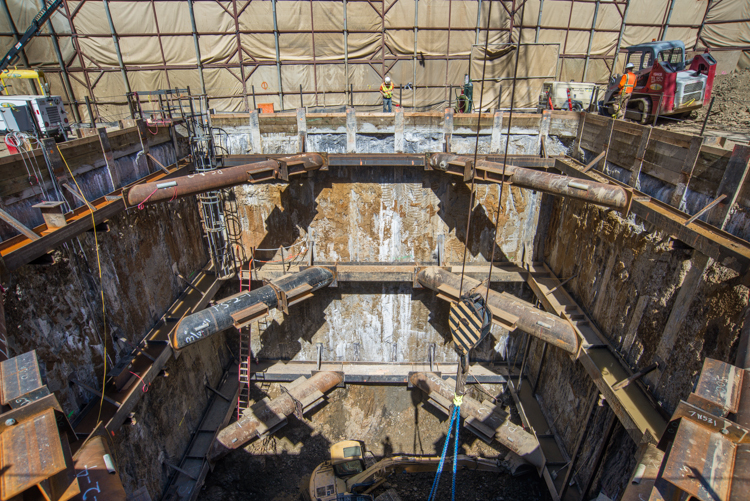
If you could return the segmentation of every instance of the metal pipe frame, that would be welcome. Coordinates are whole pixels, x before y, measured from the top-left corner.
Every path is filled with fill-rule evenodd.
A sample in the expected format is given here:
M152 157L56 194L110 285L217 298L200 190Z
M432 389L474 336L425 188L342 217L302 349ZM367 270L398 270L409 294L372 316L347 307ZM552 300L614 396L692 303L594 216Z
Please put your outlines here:
M198 30L197 30L193 5L195 0L188 0L188 4L191 22L192 31L192 35L194 42L196 57L196 62L199 74L202 94L207 94L205 83L202 59L200 50Z
M129 82L126 69L124 64L117 34L114 25L109 6L109 0L102 0L105 12L110 29L119 65L126 91L128 93L132 92Z
M83 0L72 10L66 0L64 12L70 22L72 42L79 64L72 69L70 60L58 68L47 69L47 73L65 73L86 87L94 105L101 103L96 98L94 90L103 73L120 70L128 88L128 72L163 70L169 86L169 72L177 70L195 70L195 65L169 65L161 44L163 37L192 37L196 46L199 35L235 35L237 39L237 61L202 64L197 46L197 64L202 81L202 92L207 95L203 73L204 68L228 69L242 84L245 109L248 109L247 80L259 66L276 65L279 89L277 94L284 109L281 65L312 65L314 77L313 89L304 93L318 93L317 59L315 55L308 61L282 61L278 40L280 34L311 33L311 30L279 30L277 22L273 29L252 32L239 29L239 16L250 2L239 8L234 0L231 7L223 9L233 18L235 28L232 33L217 31L192 29L186 32L162 31L157 18L155 33L116 33L111 22L110 33L89 33L82 35L75 31L74 18L87 2L102 2L110 19L109 4L113 2L124 2L128 0ZM367 30L351 30L345 18L344 23L345 51L343 59L347 76L343 91L349 99L349 71L351 65L369 65L382 77L399 61L408 60L417 61L414 54L400 56L386 53L386 30L412 30L447 31L449 39L453 31L475 31L475 42L479 43L480 35L488 30L481 23L482 0L478 0L477 25L470 27L453 27L449 16L447 26L400 26L385 27L385 16L395 3L378 6L366 0L347 0L347 7L349 2L367 2L377 13L381 20L380 26ZM515 14L525 7L525 3L514 0L502 0L501 4L510 17L509 27L489 28L494 32L508 32L511 39L514 29L532 28L537 32L537 40L541 29L560 29L566 32L566 42L570 31L586 31L590 33L590 44L596 32L618 33L618 43L613 53L606 55L579 54L567 52L567 43L564 43L560 59L585 59L586 71L591 60L603 60L613 73L619 54L622 50L621 43L630 3L626 0L616 0L612 2L624 18L620 30L571 27L572 13L575 4L588 3L598 4L601 0L573 0L568 22L561 26L540 26L543 2L540 6L540 16L536 25L516 24ZM154 65L133 65L123 62L118 40L125 37L156 37L159 42L163 61ZM87 38L112 37L119 57L117 66L103 66L84 54L78 40L83 35ZM275 35L276 59L268 61L256 61L241 46L241 35L267 33ZM367 33L380 35L380 49L374 55L351 59L348 53L348 33ZM631 23L630 26L657 27L663 35L669 27L687 27L700 29L699 36L705 24L719 24L730 21L706 21L707 14L716 2L710 1L702 20L689 24L672 24L668 11L672 9L672 2L668 4L666 16L659 23ZM446 85L419 86L426 89L449 87L449 61L470 61L470 55L451 55L448 50L445 55L424 56L425 59L446 61ZM321 30L312 28L313 43L317 33L342 33L342 30ZM126 107L127 101L112 100L106 103ZM246 71L245 56L250 56L253 69ZM193 2L206 2L215 3L215 0L190 0L189 5L192 14ZM222 96L211 94L208 98L238 98L234 95ZM39 37L60 37L53 33L39 33ZM154 0L149 0L156 18ZM75 97L69 96L69 104L75 104ZM0 35L12 37L15 33L9 32ZM742 47L732 47L736 50L749 49ZM356 89L357 94L368 91ZM348 14L345 5L344 18ZM275 9L277 0L272 0ZM740 22L744 20L733 20L730 22ZM374 66L379 62L379 70ZM373 96L377 91L369 91ZM698 43L705 43L699 38Z

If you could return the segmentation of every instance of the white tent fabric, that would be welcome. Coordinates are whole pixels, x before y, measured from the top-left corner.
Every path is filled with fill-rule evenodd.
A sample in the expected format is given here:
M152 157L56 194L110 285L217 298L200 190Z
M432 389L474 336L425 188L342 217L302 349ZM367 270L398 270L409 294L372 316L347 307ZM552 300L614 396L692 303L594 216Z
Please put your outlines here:
M520 37L522 42L515 107L534 107L543 81L553 79L603 82L608 79L623 24L621 48L654 39L680 39L690 49L745 50L739 65L750 65L750 3L745 0L721 0L707 11L710 0L509 0L381 0L249 1L193 0L206 93L211 97L211 107L223 112L244 112L255 90L257 103L273 103L276 109L300 106L299 90L302 85L305 106L346 105L348 89L354 88L354 105L378 107L378 87L386 71L397 85L415 84L416 91L406 90L395 95L397 101L403 94L404 105L424 109L445 107L449 92L447 86L460 86L466 73L477 81L481 76L483 46L487 37L484 30L491 4L489 43L493 48ZM135 91L189 87L196 92L202 91L188 3L162 0L152 2L112 0L108 1L130 87ZM102 119L126 118L125 95L126 89L102 0L68 1L51 19L68 69L73 96L80 103L87 94L97 102L96 111ZM475 83L475 99L496 107L502 87L501 106L509 106L514 50L487 63L486 84ZM24 50L31 66L45 68L54 93L67 97L48 25ZM6 0L17 31L23 33L41 7L40 0ZM0 52L8 50L14 42L12 23L0 13ZM28 82L13 82L13 93L27 92ZM278 35L279 70L274 25L274 6ZM67 13L74 14L71 28Z

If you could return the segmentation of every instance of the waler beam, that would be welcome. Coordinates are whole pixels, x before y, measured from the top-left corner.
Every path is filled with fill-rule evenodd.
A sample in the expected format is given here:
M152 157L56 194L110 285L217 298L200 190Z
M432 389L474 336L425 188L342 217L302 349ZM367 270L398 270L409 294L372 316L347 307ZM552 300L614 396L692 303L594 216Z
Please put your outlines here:
M312 170L320 169L325 163L322 155L315 153L310 153L269 160L226 168L169 179L158 182L141 184L133 187L126 193L126 198L129 205L149 204L248 183L253 183L280 178L287 181L289 176Z
M524 301L507 294L503 294L490 290L487 302L495 317L500 316L502 311L515 317L515 327L548 343L573 354L577 353L579 342L573 327L563 319L539 309ZM416 279L424 286L437 292L439 297L454 300L460 296L461 277L437 267L423 268L418 274ZM463 280L463 294L467 293L474 289L484 297L487 289L478 281L465 276Z
M344 374L340 372L323 371L315 374L308 379L302 377L285 387L286 391L273 400L266 398L260 400L251 406L250 411L238 420L220 431L208 452L209 461L216 461L233 450L241 447L252 439L273 433L287 423L286 417L295 414L298 419L302 419L302 414L321 403L325 393L335 387L343 383Z
M618 186L579 179L557 174L524 168L505 164L505 180L517 186L563 196L617 209L626 209L628 202L626 190ZM441 153L432 155L430 162L432 168L454 174L463 176L466 181L471 180L473 158L468 156L462 156ZM476 179L500 183L503 179L503 164L484 160L477 160L474 170Z
M274 308L280 308L288 313L288 307L309 297L315 291L331 284L334 279L334 274L331 270L321 267L312 267L298 273L281 278L255 290L234 296L212 307L185 317L173 332L171 342L174 349L178 350L235 325L242 327L249 322L266 314Z

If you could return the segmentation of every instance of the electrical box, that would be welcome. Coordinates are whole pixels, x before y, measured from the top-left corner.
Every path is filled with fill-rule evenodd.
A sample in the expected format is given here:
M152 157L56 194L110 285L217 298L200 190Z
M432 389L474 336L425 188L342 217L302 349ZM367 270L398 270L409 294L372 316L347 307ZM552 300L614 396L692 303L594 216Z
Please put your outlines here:
M44 136L50 136L58 133L62 130L66 131L70 131L70 124L60 96L22 95L15 95L11 96L0 96L0 107L4 108L9 107L13 107L18 108L22 106L27 106L32 119L36 122L36 126L39 132ZM6 130L15 130L8 128L6 123Z
M34 132L34 122L29 105L13 105L9 106L0 107L0 111L7 131L20 132Z

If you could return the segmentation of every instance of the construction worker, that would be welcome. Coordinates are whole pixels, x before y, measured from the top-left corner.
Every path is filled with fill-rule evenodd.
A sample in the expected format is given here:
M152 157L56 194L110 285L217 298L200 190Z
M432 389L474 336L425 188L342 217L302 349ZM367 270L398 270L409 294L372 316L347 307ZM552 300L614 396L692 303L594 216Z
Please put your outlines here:
M380 87L380 92L383 98L383 112L392 112L392 98L394 86L391 81L390 77L386 76L384 82Z
M636 84L637 78L633 71L634 67L633 63L627 63L625 67L625 72L622 76L618 84L620 95L619 102L615 109L616 109L615 118L618 119L624 118L628 103L632 95L633 90Z

